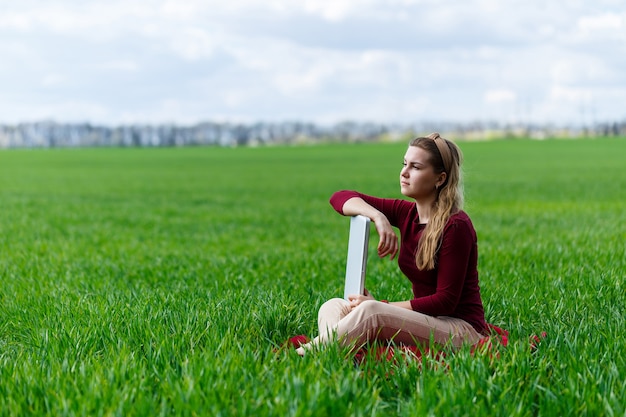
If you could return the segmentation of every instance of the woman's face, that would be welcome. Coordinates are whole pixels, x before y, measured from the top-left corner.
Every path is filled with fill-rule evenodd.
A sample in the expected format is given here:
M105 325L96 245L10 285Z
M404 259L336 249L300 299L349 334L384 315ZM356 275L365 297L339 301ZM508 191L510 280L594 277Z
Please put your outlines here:
M416 146L409 146L404 158L403 167L400 174L400 184L402 194L416 200L427 200L435 197L437 193L436 187L442 184L445 180L446 173L442 173L436 174L429 160L430 155L428 151Z

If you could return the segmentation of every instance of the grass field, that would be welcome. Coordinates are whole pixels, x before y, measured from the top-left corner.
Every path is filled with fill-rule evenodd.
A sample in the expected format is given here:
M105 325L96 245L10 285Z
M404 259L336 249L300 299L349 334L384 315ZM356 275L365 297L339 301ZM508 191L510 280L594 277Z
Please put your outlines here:
M462 350L447 359L446 368L436 364L369 362L357 368L338 347L299 359L292 350L276 355L273 350L291 335L315 333L317 309L325 299L342 295L349 220L336 214L327 203L331 192L347 187L375 195L399 197L398 177L405 144L329 145L306 147L138 149L17 150L0 152L0 415L109 416L159 415L252 416L499 415L503 416L626 415L626 346L624 313L626 305L626 139L566 141L507 141L459 143L465 155L466 207L479 234L481 287L488 321L510 330L511 342L496 360ZM379 299L409 299L410 287L394 263L371 256L367 286ZM549 336L533 354L528 349L528 336L545 330Z

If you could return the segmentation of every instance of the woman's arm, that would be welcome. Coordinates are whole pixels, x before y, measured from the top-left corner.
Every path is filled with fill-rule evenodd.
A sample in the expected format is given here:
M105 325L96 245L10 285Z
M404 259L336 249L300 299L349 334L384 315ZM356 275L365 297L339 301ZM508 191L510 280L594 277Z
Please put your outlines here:
M409 310L413 310L410 300L409 301L405 301L389 302L389 304Z
M377 209L366 202L360 197L353 197L346 200L342 207L342 211L344 215L349 216L363 215L371 219L374 223L380 238L379 243L377 248L378 256L382 258L390 254L390 260L394 259L398 251L398 241L397 236L386 216Z
M359 305L364 301L369 300L376 300L366 289L364 295L350 295L348 300L350 303L351 309L353 309ZM414 310L412 308L411 301L405 301L389 302L385 300L381 300L381 301L392 305L410 310Z

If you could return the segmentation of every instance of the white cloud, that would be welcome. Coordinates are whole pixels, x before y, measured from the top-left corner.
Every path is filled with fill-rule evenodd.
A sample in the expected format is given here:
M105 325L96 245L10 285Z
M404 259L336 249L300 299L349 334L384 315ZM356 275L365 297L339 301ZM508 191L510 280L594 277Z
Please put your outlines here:
M124 120L202 120L214 118L245 120L296 118L307 120L354 119L399 120L500 118L520 103L531 102L535 118L574 119L579 115L580 101L593 101L599 117L626 118L626 73L626 15L618 0L585 0L559 4L537 0L504 2L492 0L470 0L463 2L447 0L305 0L297 3L291 0L133 0L87 1L58 0L51 2L24 0L5 4L0 19L0 79L11 80L0 87L0 123L30 120L34 117L114 123Z
M177 34L170 39L170 44L174 53L181 55L184 58L191 61L195 61L203 58L207 58L212 56L216 48L219 37L202 28L195 27L183 28L178 34Z
M367 3L373 3L371 2L365 2L366 4L362 2L355 2L351 0L306 0L299 2L304 5L305 12L318 15L327 20L332 21L341 21L348 17L357 7L362 8L367 8Z
M62 85L65 82L66 78L65 76L58 74L48 74L43 77L41 84L44 87L54 87Z
M132 60L111 60L113 61L104 62L101 66L102 69L107 70L126 72L136 72L140 70L140 65L136 62Z
M514 91L505 89L501 89L499 90L489 90L485 92L484 97L485 102L489 104L498 104L504 102L512 102L517 99L517 95Z
M5 30L14 30L18 33L28 31L33 25L32 20L29 15L9 12L8 13L4 13L0 14L0 29Z
M605 31L619 30L624 28L624 16L616 13L603 13L603 14L592 16L584 16L578 19L578 25L579 29L586 33L590 33L596 31Z
M586 101L590 101L592 98L592 94L591 90L587 88L573 87L568 87L561 85L554 85L551 89L549 95L550 99L554 101L563 101L576 103L580 103Z
M599 60L594 60L588 59L588 56L583 54L572 55L556 58L551 65L550 72L552 81L557 84L562 85L575 85L591 87L594 84L602 84L613 81L616 75L613 69L609 68L606 63Z

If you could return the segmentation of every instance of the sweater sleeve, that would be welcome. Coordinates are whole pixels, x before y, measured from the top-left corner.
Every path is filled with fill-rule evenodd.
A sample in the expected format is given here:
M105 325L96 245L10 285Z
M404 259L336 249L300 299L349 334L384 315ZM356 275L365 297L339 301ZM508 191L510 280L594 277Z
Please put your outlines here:
M356 191L346 190L336 191L331 197L330 202L331 205L339 214L344 215L343 210L343 206L345 202L354 197L362 197L362 195Z
M354 197L362 198L367 203L381 212L386 216L392 226L398 227L400 219L406 218L408 212L415 207L414 203L399 199L380 198L364 194L356 191L346 190L342 190L334 193L330 199L330 204L339 214L344 215L343 208L345 202Z
M459 302L463 290L471 253L475 238L470 225L463 221L453 221L444 230L442 245L438 253L437 262L437 281L435 294L413 299L411 303L412 309L433 316L446 315L451 315L455 310Z

